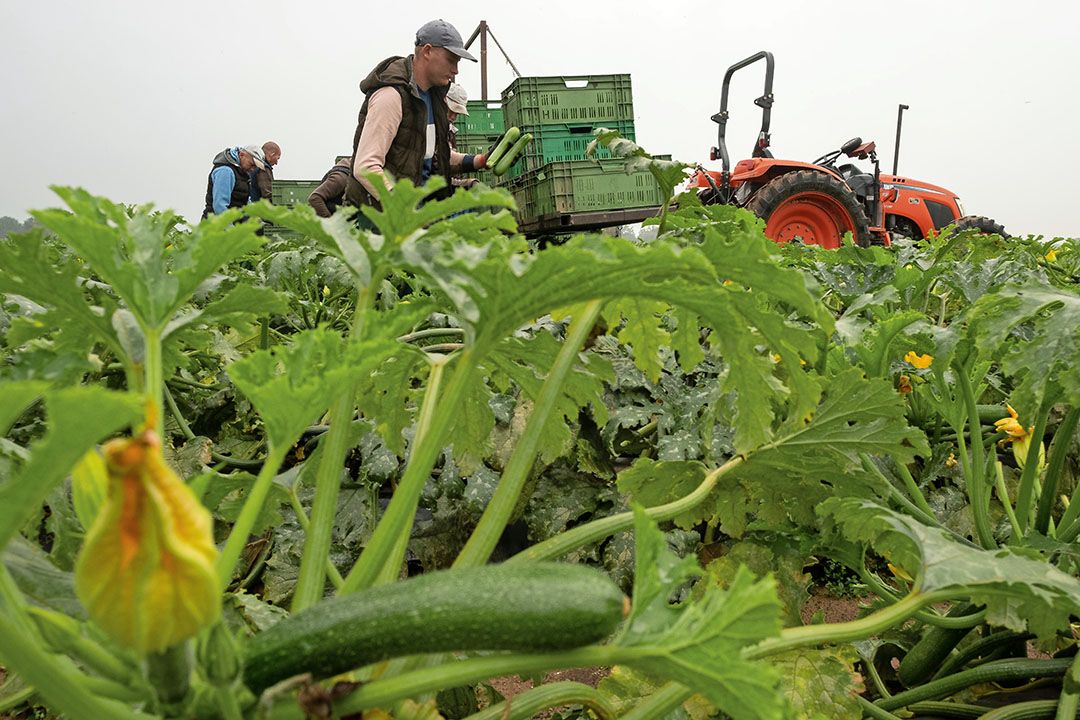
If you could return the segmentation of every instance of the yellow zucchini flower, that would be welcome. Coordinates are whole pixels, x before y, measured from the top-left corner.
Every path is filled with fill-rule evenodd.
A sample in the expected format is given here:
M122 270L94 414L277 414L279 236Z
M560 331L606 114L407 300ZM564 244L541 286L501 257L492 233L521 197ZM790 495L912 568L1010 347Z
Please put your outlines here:
M1010 405L1006 405L1008 416L995 422L995 426L998 431L1006 433L1006 437L999 441L999 447L1012 442L1014 458L1021 469L1025 466L1033 435L1034 426L1029 426L1026 430L1018 420L1018 414ZM1045 464L1045 449L1040 441L1038 463L1040 470Z
M934 357L928 354L919 355L914 351L910 351L904 356L904 360L913 366L917 369L925 369L931 366Z
M146 431L136 437L113 439L102 448L108 475L107 496L87 536L76 563L75 580L77 594L93 620L114 640L139 652L159 652L190 637L219 618L222 602L214 568L217 552L212 539L212 518L190 489L164 462L160 440L154 432Z

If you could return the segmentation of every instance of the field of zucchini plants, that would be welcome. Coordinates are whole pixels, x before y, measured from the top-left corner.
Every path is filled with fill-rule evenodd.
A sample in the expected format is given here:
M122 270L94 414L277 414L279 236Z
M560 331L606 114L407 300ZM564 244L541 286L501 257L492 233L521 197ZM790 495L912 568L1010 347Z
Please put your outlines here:
M510 194L482 186L424 205L425 189L401 182L367 215L378 231L361 231L345 218L261 203L190 225L168 211L122 205L74 188L55 188L64 207L34 212L39 228L0 241L0 715L16 718L363 718L503 720L534 717L777 720L784 718L1076 718L1080 699L1080 241L953 234L887 248L777 246L747 212L678 196L648 241L585 234L539 248L515 232ZM817 572L827 564L861 600L857 619L832 624L802 612ZM567 667L599 669L599 686L545 677ZM491 679L519 675L534 686L506 700ZM651 164L670 191L679 167ZM262 222L295 231L288 236L257 233Z

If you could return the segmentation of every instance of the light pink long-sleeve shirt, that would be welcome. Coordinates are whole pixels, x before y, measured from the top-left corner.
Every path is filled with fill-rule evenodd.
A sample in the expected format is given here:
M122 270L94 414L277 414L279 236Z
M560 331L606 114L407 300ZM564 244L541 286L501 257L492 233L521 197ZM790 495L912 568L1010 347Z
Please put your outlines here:
M396 88L387 86L377 89L368 99L368 111L354 159L353 173L356 178L368 191L374 194L376 190L361 173L366 172L383 173L387 154L398 131L403 115L401 97ZM451 148L450 159L451 173L459 173L464 155ZM430 133L425 157L432 157L434 153L434 134ZM384 177L384 181L389 189L392 184Z

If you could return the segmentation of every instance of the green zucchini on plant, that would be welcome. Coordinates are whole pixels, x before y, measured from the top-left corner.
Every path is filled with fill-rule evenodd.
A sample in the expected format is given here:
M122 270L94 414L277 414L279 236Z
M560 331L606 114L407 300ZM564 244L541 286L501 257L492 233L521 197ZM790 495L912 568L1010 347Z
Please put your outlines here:
M519 137L522 131L517 127L509 127L506 131L495 147L489 154L487 158L488 167L493 168L503 155L515 142Z
M598 642L611 635L629 610L629 601L604 573L584 566L556 563L540 563L524 565L498 565L436 572L329 600L286 619L252 638L245 655L244 682L256 693L282 680L305 672L322 679L384 659L413 654L468 650L550 651L570 649Z

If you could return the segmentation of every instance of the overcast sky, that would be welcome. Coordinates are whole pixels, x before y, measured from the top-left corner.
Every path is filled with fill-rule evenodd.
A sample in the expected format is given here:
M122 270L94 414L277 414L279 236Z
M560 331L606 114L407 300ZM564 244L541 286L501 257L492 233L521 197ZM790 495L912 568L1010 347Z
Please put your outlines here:
M705 163L717 131L709 116L718 110L722 75L729 65L762 49L776 56L772 137L775 156L809 161L856 135L877 141L884 171L891 171L898 103L906 103L899 173L956 191L968 213L995 217L1013 234L1080 235L1080 131L1080 2L1076 0L939 0L935 2L753 1L603 2L369 2L209 0L168 3L103 0L75 2L0 0L0 136L3 140L0 214L24 219L28 209L56 205L48 184L72 184L126 203L154 202L196 219L201 211L212 157L224 147L277 140L284 150L275 176L284 179L318 179L338 154L348 153L362 96L356 85L380 59L409 52L416 28L437 16L454 23L466 39L483 18L524 76L630 73L638 141L652 152ZM749 155L761 116L751 102L762 90L763 64L734 76L728 144L734 159ZM489 95L497 98L514 74L490 44ZM463 60L459 79L474 100L480 93L479 67Z

